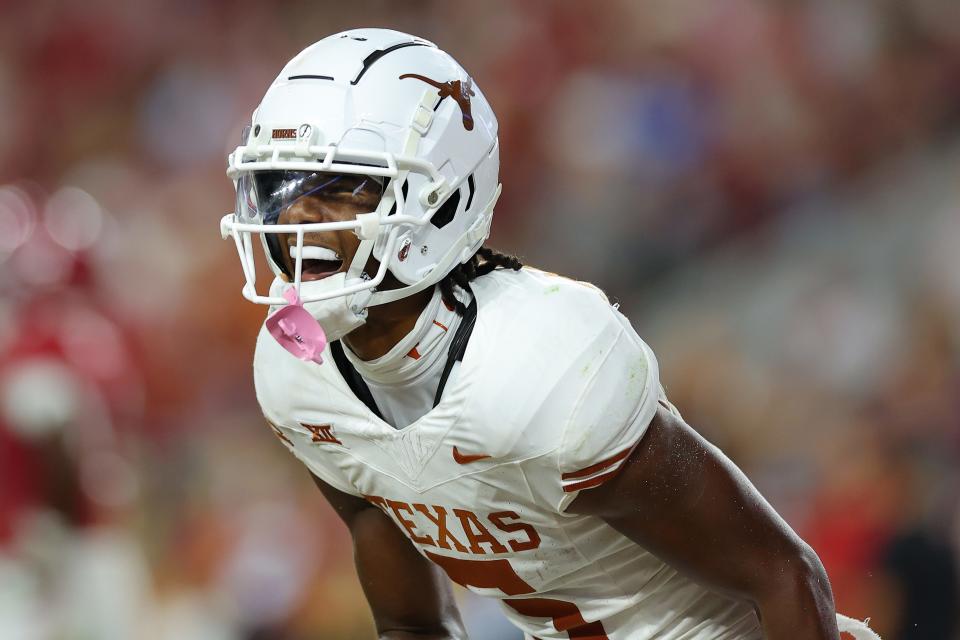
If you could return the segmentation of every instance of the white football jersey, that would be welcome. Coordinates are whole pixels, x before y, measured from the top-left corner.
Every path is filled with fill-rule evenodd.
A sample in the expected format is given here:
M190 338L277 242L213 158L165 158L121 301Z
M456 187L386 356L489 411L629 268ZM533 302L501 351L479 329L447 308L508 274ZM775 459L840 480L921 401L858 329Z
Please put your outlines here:
M451 579L479 594L501 599L506 616L532 639L678 640L761 639L759 622L751 606L716 593L689 580L599 519L564 511L581 490L597 486L615 474L644 433L662 398L655 356L596 287L527 268L520 271L497 271L471 282L478 304L477 321L456 377L447 386L438 405L410 426L399 430L382 421L350 391L327 349L322 366L296 359L263 330L258 339L254 367L257 396L266 417L278 437L316 476L339 490L366 499L393 519L420 552L443 568Z

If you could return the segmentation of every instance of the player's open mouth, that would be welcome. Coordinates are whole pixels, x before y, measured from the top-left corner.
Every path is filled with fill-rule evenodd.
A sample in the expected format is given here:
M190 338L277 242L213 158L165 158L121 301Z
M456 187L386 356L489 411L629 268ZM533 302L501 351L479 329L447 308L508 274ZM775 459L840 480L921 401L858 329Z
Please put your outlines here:
M330 248L315 246L303 246L301 251L302 261L301 282L318 280L334 274L340 271L343 265L343 258ZM291 260L291 268L295 268L295 263L298 249L294 246L289 248Z

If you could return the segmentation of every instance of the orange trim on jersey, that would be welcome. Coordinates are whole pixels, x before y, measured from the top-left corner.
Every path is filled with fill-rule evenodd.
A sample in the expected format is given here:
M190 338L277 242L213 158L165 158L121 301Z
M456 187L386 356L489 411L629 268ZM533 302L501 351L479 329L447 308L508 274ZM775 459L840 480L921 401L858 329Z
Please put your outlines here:
M551 618L555 629L561 632L566 632L569 638L577 640L609 640L602 623L598 621L589 623L584 619L578 607L574 604L569 602L540 598L532 598L514 599L503 599L502 602L524 616L538 618Z
M636 445L634 443L620 452L609 458L582 469L576 471L564 473L561 476L563 480L575 479L589 476L619 462L629 456L629 455Z
M455 445L452 450L455 461L459 464L463 465L484 459L491 458L491 456L487 454L462 454Z
M417 347L415 346L408 352L407 356L412 358L416 360L418 360L421 358L421 354L417 351Z
M441 328L445 331L448 331L448 327L441 323L435 320L434 319L433 323Z
M591 488L599 485L611 478L619 471L619 467L591 479L563 486L563 491L568 493Z

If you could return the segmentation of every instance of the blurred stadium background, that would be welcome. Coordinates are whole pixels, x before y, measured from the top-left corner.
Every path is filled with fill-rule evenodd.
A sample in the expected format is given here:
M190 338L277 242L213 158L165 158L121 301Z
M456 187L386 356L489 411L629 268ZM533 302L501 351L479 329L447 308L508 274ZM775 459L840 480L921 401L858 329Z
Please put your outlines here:
M262 2L0 0L0 590L0 637L7 639L371 639L373 629L353 571L348 538L297 462L276 443L257 412L250 375L253 341L264 311L240 298L241 273L232 245L219 239L218 221L233 205L224 159L263 91L287 58L324 35L353 26L388 26L430 38L461 60L500 115L504 191L490 244L520 254L527 262L604 286L659 355L667 391L689 420L737 461L785 517L818 550L831 575L839 608L851 616L870 617L887 640L955 640L958 636L957 553L960 545L960 4L955 0L622 0ZM462 606L475 640L516 639L492 606L467 598Z

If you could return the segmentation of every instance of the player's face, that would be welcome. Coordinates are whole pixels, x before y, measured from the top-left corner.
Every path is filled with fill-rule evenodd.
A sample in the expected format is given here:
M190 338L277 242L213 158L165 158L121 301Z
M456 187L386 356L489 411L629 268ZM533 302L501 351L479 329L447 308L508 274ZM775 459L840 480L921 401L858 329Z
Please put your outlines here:
M383 191L380 180L364 175L315 173L306 175L297 185L301 195L282 208L277 220L278 224L326 223L353 220L357 214L372 212L377 208ZM360 240L352 230L339 231L323 231L306 233L304 237L305 254L302 263L302 281L318 280L348 269L358 249ZM295 234L283 234L279 236L280 252L281 267L289 280L295 271L295 261L297 238ZM308 246L319 250L305 250ZM373 266L367 264L368 273Z

